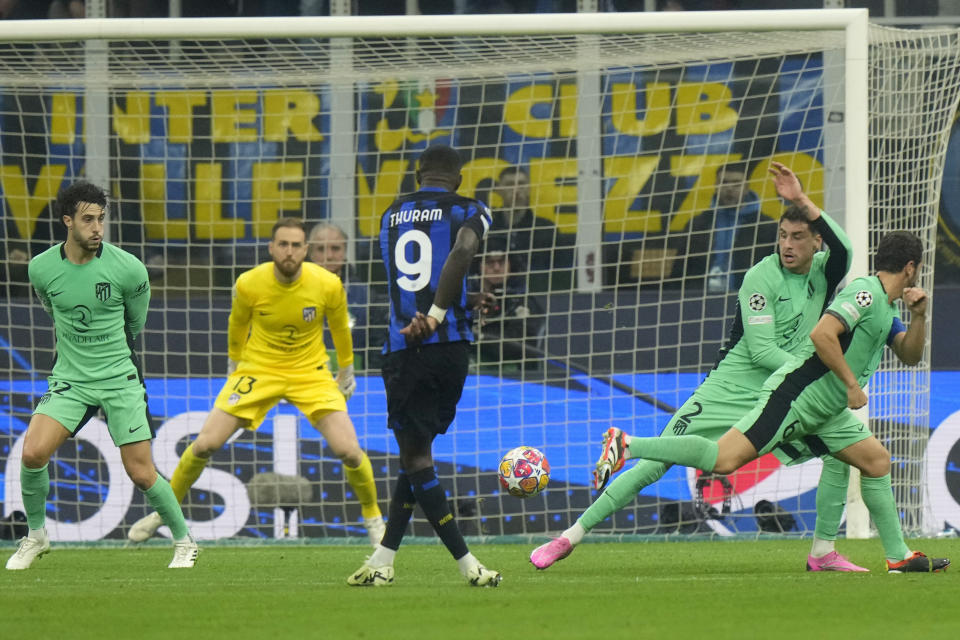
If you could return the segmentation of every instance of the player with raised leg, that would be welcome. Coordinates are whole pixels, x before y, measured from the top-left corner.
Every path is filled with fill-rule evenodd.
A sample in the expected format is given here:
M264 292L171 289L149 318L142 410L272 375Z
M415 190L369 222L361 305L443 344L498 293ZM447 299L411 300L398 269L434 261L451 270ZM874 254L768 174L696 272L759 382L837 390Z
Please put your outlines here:
M142 374L132 347L145 323L150 299L150 286L146 268L136 257L104 241L107 196L101 188L82 181L69 186L59 194L54 207L67 229L67 238L30 261L28 276L45 310L53 317L56 340L56 360L48 382L48 390L38 401L24 438L20 472L21 490L29 531L5 565L8 570L27 570L35 559L51 550L45 523L46 500L50 489L49 459L68 438L74 435L101 409L112 439L119 448L124 469L173 533L174 556L168 568L193 568L199 549L190 535L180 507L170 486L154 467L150 442L154 436Z
M717 440L758 402L764 380L801 351L831 296L851 265L850 242L840 226L811 202L790 168L773 161L770 170L778 194L791 203L780 219L777 251L758 262L746 273L738 295L738 307L727 343L720 352L714 369L670 420L659 438L690 434ZM541 570L570 554L587 532L633 501L640 490L660 479L672 465L643 459L615 479L573 525L556 538L532 551L531 562ZM817 526L806 569L814 571L866 571L836 552L834 546L846 501L849 466L826 455L817 494ZM613 427L605 433L603 451L595 473L595 487L603 490L614 473L623 467L623 433ZM776 451L782 461L790 461L784 452Z
M389 586L394 580L394 559L417 503L458 566L469 585L497 587L502 575L483 566L470 552L451 511L445 493L434 468L432 444L436 436L445 433L454 418L468 371L470 343L474 339L467 304L466 276L472 260L492 221L489 209L482 203L455 193L462 180L460 155L448 145L433 145L422 153L416 175L420 190L397 199L382 216L379 243L387 275L390 303L390 319L382 372L387 398L387 426L392 430L399 447L400 471L390 505L385 536L368 560L346 580L350 586Z
M345 290L339 278L322 267L305 261L308 250L304 223L298 218L282 218L275 223L268 249L273 260L242 273L235 282L228 328L229 375L198 435L183 453L170 481L177 500L181 502L215 453L240 429L256 430L270 409L284 398L297 407L321 433L335 456L343 462L345 476L358 498L370 543L376 546L384 530L371 463L360 447L353 424L346 411L346 401L356 389L353 367L353 352ZM154 512L137 521L128 532L129 539L139 543L151 537L161 525L161 518ZM339 362L336 380L328 369L328 356L323 341L323 318L328 322Z
M778 447L799 462L811 453L827 452L861 470L861 491L884 548L889 573L945 571L950 559L930 558L907 547L903 537L898 511L891 489L890 453L851 411L868 404L863 388L879 365L886 344L902 362L913 366L921 360L925 341L927 294L916 286L923 250L921 240L911 233L896 230L881 238L874 260L877 275L855 279L840 292L809 335L815 351L809 357L784 364L764 384L764 393L757 405L717 441L696 435L685 435L674 438L632 438L622 433L619 446L607 448L607 461L614 467L619 460L633 457L688 466L715 473L726 474ZM902 298L911 315L910 326L904 329L895 301Z

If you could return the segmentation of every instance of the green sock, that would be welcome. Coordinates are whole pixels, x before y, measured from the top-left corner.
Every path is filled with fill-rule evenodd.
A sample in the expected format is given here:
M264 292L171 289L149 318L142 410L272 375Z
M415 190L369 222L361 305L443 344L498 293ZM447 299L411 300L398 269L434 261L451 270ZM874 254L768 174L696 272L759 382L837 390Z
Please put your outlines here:
M663 437L632 438L628 447L632 457L642 458L696 468L705 471L713 471L718 457L719 447L716 442L696 435L686 435L682 436L662 438Z
M181 539L189 534L180 505L168 481L158 474L156 481L149 489L144 492L150 504L158 513L163 521L170 529L174 540Z
M667 470L667 466L663 463L650 460L641 459L632 467L624 471L609 484L593 504L580 516L579 521L586 530L590 531L601 522L633 501L640 490L660 479Z
M850 466L831 456L826 456L823 460L823 465L816 496L816 516L815 537L822 540L836 540L846 501L850 470Z
M29 529L38 530L45 526L45 511L50 482L47 464L38 469L32 469L21 464L20 473L21 491Z
M878 478L861 477L861 491L863 499L877 528L887 559L894 561L904 560L911 553L904 540L897 507L892 493L890 473Z

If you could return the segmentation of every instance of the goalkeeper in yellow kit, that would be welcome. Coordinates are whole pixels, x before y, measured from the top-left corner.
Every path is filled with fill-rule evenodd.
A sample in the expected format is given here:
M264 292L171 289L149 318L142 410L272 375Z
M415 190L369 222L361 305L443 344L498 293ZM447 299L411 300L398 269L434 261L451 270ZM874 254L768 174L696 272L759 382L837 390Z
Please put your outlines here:
M343 462L346 479L358 497L370 541L375 547L383 536L384 525L377 498L371 463L360 445L345 406L356 387L353 370L353 350L344 288L339 278L321 267L305 261L308 248L304 223L298 218L282 218L274 225L268 251L273 259L241 274L235 283L228 332L229 375L199 434L183 453L170 481L176 498L181 502L212 456L239 429L256 429L270 409L283 398L296 406L322 434L334 454ZM139 543L151 537L162 523L155 511L133 524L127 537ZM336 380L330 372L323 337L324 317L328 323L339 360Z

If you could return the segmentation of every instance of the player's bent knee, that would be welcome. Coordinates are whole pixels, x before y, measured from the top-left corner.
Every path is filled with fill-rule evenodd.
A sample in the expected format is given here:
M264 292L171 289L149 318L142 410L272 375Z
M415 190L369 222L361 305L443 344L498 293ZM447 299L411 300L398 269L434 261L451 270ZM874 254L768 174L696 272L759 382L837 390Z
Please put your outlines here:
M870 459L860 468L864 476L877 478L885 476L891 472L891 460L889 452L884 451L884 454L875 456Z
M891 455L889 451L876 440L872 446L868 446L861 452L858 467L863 475L870 477L882 477L890 473L891 467Z
M149 489L156 482L157 476L156 469L151 466L141 465L134 467L127 467L126 469L128 476L131 480L140 490L145 491Z
M203 440L199 436L192 444L192 452L194 456L202 458L210 458L219 448L218 446L214 446L213 443Z
M339 452L335 450L333 452L343 463L353 468L358 467L363 462L364 456L363 450L362 450L357 443L356 446L344 449Z
M29 448L25 445L22 452L21 461L22 465L30 469L39 469L48 463L50 456L47 452L37 449Z
M718 458L717 462L712 470L704 470L707 471L711 471L714 473L722 475L727 475L732 473L738 469L740 465L734 463L728 460L722 460Z

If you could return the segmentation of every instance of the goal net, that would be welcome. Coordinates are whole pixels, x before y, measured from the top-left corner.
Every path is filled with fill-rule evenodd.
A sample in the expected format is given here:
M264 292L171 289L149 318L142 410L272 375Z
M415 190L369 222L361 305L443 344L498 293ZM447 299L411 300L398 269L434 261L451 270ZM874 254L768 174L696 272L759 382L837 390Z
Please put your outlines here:
M496 291L501 305L476 321L480 337L455 424L433 447L437 467L465 535L540 535L566 528L596 497L589 480L603 431L614 425L634 435L655 436L710 369L735 312L735 291L747 267L774 250L777 220L784 207L766 174L771 160L791 166L813 199L845 226L855 245L854 276L869 272L869 248L889 229L919 232L928 248L920 285L931 290L937 204L947 137L960 93L960 49L955 31L907 31L866 25L865 11L825 11L368 18L48 21L0 25L0 179L8 303L0 308L0 379L7 412L0 421L3 515L21 508L18 461L31 409L45 389L54 344L50 321L28 293L24 261L64 236L49 206L59 188L83 176L110 189L108 240L141 257L150 271L153 297L141 348L156 435L153 454L161 473L170 476L184 447L199 430L224 380L231 283L239 273L264 260L271 227L280 215L334 223L348 234L347 283L360 376L348 410L377 477L381 505L385 511L398 465L378 367L386 311L377 237L380 215L398 194L415 190L415 160L430 143L451 144L465 159L461 192L490 204L496 225L471 274L471 286ZM324 439L291 405L280 404L256 432L243 432L218 452L187 498L185 511L197 538L296 536L364 541L358 505ZM812 533L819 461L787 468L766 456L723 481L675 467L597 530L613 534L756 533L755 505L766 501L791 518L760 519ZM59 451L52 464L48 525L54 540L120 538L149 507L127 478L100 415ZM894 454L894 487L908 533L923 530L929 367L904 368L887 359L870 386L869 425ZM549 489L522 501L500 491L496 472L501 455L520 444L544 450L552 468ZM418 511L411 533L432 535Z

